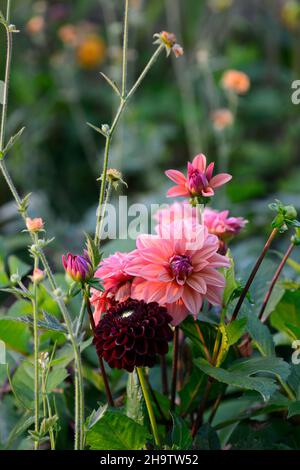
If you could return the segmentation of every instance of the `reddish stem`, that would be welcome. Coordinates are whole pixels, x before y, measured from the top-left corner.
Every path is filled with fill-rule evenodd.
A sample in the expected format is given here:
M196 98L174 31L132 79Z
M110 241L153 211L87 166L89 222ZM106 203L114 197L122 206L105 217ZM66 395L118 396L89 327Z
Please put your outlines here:
M288 248L277 269L273 277L269 288L264 299L259 315L259 319L264 323L267 320L268 316L263 320L262 320L265 310L270 298L274 288L282 271L284 266L288 259L295 245L291 243Z
M105 369L104 363L102 358L98 356L98 357L101 373L104 383L107 399L110 406L115 407L114 402L110 388L108 378ZM90 324L95 338L96 328L96 327L90 302L89 297L86 293L85 296L85 300L89 317Z
M244 301L254 279L260 266L268 251L274 239L278 232L278 228L274 228L271 233L258 259L254 267L244 288L236 306L231 319L230 322L234 321L237 317L241 307Z
M176 326L174 331L173 350L173 356L172 375L171 396L171 410L175 410L175 403L177 387L177 378L178 366L179 344L179 330L178 326Z

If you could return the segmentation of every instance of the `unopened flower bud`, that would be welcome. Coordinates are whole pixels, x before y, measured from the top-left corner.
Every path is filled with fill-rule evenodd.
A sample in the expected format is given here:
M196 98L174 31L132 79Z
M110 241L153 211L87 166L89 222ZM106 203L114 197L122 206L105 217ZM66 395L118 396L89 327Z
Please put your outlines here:
M35 268L30 278L32 282L37 284L43 281L45 277L45 272L42 270L38 268Z
M62 263L66 272L74 281L79 282L85 282L89 280L94 275L92 263L87 252L88 251L84 251L84 256L70 254L69 252L66 256L62 256Z
M17 273L15 273L11 275L10 280L12 284L16 284L20 282L21 280L21 276Z

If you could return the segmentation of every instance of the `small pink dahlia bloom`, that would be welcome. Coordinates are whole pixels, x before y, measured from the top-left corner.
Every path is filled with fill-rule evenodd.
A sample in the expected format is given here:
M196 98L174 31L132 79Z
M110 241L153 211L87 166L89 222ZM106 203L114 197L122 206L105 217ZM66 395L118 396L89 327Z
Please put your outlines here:
M219 187L231 180L232 176L226 173L223 173L213 176L214 164L213 162L207 166L206 158L203 154L199 154L194 159L192 163L188 162L187 171L187 177L180 171L171 169L165 172L168 178L175 182L177 186L174 186L168 190L167 195L169 197L175 197L179 196L190 197L210 197L214 195L214 189Z
M132 256L132 253L125 253L117 252L102 261L95 273L95 277L102 279L105 290L106 291L102 292L92 288L92 295L90 301L94 308L94 317L96 326L100 320L102 314L118 302L122 302L128 299L131 293L131 286L133 278L131 275L126 272L126 267Z
M215 234L219 238L226 241L233 237L233 236L238 235L248 222L247 220L241 217L229 217L229 211L227 210L220 212L209 208L205 208L203 215L205 224L211 234Z
M183 321L190 312L195 318L200 311L204 298L214 305L220 305L222 301L222 296L225 283L223 275L216 269L229 266L229 259L217 253L219 246L219 241L217 237L209 234L207 228L199 224L195 225L183 220L176 220L171 226L161 227L160 235L141 235L137 241L137 249L126 267L126 272L130 275L138 277L132 282L131 297L148 302L156 301L161 305L166 306L173 319L173 324L176 325Z

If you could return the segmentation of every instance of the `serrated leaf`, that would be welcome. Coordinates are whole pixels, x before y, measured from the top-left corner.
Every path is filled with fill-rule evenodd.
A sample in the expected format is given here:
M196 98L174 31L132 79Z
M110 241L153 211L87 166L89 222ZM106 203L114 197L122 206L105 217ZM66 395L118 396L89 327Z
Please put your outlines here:
M47 313L47 312L43 311L43 314L45 321L39 320L38 323L38 327L41 329L58 332L66 334L68 332L67 331L66 327L59 322L56 317ZM28 315L18 317L14 320L28 324L32 325L33 324L33 320L32 316Z
M269 358L253 358L245 360L237 361L227 369L217 368L210 365L206 360L199 358L194 361L196 366L208 375L219 381L235 387L243 389L254 390L261 394L264 400L267 401L277 389L278 387L274 379L269 377L270 374L274 376L279 376L284 380L288 377L290 370L289 365L280 358L271 357ZM259 373L259 376L252 376Z
M286 292L280 302L272 313L270 319L271 325L279 331L285 333L289 336L291 340L296 340L300 338L300 290L296 291L286 291Z
M132 419L140 425L144 425L145 411L145 405L144 398L140 383L138 379L137 373L135 372L128 374L127 387L126 410L126 415Z
M242 318L232 322L225 326L227 335L228 341L229 346L233 345L237 343L244 333L246 328L247 322L247 318Z
M92 414L88 429L86 435L86 441L88 446L93 450L140 450L144 448L147 440L150 436L146 428L137 423L125 415L120 410L114 409L110 409L106 406L100 408L97 413Z
M234 261L231 255L230 250L227 255L229 258L231 263L229 268L224 270L223 272L225 280L225 286L223 294L223 305L226 307L232 298L232 297L234 293L238 287L238 284L235 278L235 272Z

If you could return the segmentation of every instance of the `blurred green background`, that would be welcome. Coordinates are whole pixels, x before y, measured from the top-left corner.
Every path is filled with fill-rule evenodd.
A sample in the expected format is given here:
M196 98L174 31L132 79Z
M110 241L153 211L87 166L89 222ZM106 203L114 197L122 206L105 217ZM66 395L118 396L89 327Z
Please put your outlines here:
M258 238L264 234L272 217L266 205L276 197L300 207L300 169L299 162L300 108L291 102L291 82L300 78L300 2L287 0L132 0L130 9L129 80L132 84L153 52L153 34L162 30L173 31L186 52L182 58L160 57L127 109L113 142L110 166L121 170L129 187L122 190L132 202L157 203L166 202L165 193L170 184L163 172L169 168L184 169L188 159L201 152L216 162L219 171L228 171L233 174L233 180L214 200L214 207L230 209L232 215L247 217L250 221L240 246L256 249ZM93 233L103 153L104 139L89 128L86 121L98 125L109 123L118 103L111 90L98 73L102 71L115 80L120 82L123 4L122 0L79 0L49 1L13 0L12 20L21 34L15 35L7 137L26 125L26 131L21 140L7 158L7 164L21 193L33 192L31 214L44 217L50 236L56 235L53 257L66 249L81 249L83 229ZM234 124L223 131L215 131L210 114L218 108L228 108L228 100L220 84L221 75L228 69L236 69L247 73L251 81L250 91L239 99ZM1 178L0 193L0 229L11 249L21 249L25 237L14 236L22 228L8 189ZM5 38L1 30L0 43L1 79L4 71ZM104 248L107 252L116 247L115 243ZM6 2L1 0L0 7L4 12Z

